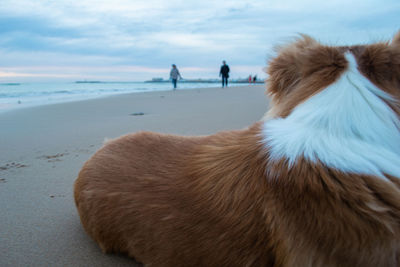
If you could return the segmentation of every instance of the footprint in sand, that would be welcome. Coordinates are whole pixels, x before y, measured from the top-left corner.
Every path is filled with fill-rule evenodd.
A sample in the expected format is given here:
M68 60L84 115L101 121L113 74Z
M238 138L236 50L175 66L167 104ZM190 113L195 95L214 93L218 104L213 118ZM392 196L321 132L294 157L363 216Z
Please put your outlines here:
M65 197L65 195L50 195L50 198L55 198L58 197L56 198L61 197Z
M56 162L61 161L60 157L61 158L69 154L70 153L64 152L66 153L60 153L53 155L45 155L37 157L37 158L42 159L44 159L48 161L49 162Z
M27 167L29 166L24 164L18 163L13 162L11 163L7 163L6 165L0 166L0 170L7 170L15 168L22 168Z
M135 116L142 116L146 114L143 112L134 112L136 113L132 113L128 115Z

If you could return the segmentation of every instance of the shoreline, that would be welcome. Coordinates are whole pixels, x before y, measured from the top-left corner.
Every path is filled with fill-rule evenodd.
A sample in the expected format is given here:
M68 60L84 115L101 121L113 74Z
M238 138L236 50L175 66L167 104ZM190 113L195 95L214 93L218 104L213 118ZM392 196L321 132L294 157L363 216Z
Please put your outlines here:
M97 86L105 83L107 86L115 84L121 85L122 84L131 84L147 86L149 84L155 84L162 87L152 87L144 88L140 87L134 88L106 88L84 88L88 92L81 91L79 94L79 88L71 89L73 88L63 88L62 84L53 84L61 89L58 90L50 89L46 94L33 97L31 96L7 97L0 98L0 113L21 109L63 103L90 100L113 96L132 94L158 92L172 91L172 89L169 82L153 82L149 83L143 82L133 82L126 83L116 82L86 82L83 84L87 84ZM184 82L180 82L177 90L192 90L210 88L218 88L220 84L218 83L208 83L204 84L200 83ZM232 83L231 87L244 86L243 84L236 83ZM58 95L61 91L66 95ZM68 83L68 85L73 85L77 83ZM35 86L42 84L38 83ZM44 84L47 86L50 84Z
M2 230L0 236L1 266L132 266L133 260L123 256L111 254L105 256L84 231L80 223L73 199L73 184L82 165L101 146L105 139L139 131L154 131L164 133L184 135L205 135L224 130L242 129L260 120L268 108L268 100L264 93L264 84L250 86L234 86L226 88L201 88L188 90L144 92L110 96L101 98L19 109L0 114L0 188L0 209Z

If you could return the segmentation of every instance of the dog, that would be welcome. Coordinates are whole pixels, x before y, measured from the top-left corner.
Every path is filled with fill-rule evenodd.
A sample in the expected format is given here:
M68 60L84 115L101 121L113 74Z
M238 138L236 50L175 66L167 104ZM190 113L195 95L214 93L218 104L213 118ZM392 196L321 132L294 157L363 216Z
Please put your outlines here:
M84 164L74 185L74 197L83 227L105 253L124 253L147 266L361 266L400 266L400 31L390 42L338 47L324 45L304 34L293 42L279 48L267 67L267 90L272 106L263 119L244 130L219 132L213 135L200 137L185 137L148 132L129 134L107 143Z

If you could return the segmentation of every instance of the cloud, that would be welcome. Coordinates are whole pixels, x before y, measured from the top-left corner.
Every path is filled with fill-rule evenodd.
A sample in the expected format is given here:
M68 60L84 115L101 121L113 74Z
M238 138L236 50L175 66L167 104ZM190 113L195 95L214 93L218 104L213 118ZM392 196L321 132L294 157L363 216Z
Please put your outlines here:
M0 4L0 67L59 66L58 72L67 71L62 67L84 67L87 72L92 68L89 75L101 75L118 78L118 72L113 70L111 76L100 71L98 67L120 70L122 65L154 70L168 69L172 62L183 68L194 69L199 68L198 75L210 75L218 68L222 59L226 59L232 67L238 66L238 76L250 71L252 65L256 68L264 65L274 45L287 41L301 31L329 44L347 44L389 39L398 29L398 15L400 11L400 2L396 0L387 0L383 3L377 0L332 1L302 0L284 0L280 1L264 0L245 1L241 0L226 1L156 0L86 0L76 1L68 0L50 1L2 0ZM129 78L121 70L120 79ZM247 71L239 66L250 66ZM148 72L138 72L147 77Z
M0 71L0 80L3 78L21 78L19 77L30 78L70 78L74 77L74 75L62 74L41 73L38 74L34 73L14 72L8 72Z

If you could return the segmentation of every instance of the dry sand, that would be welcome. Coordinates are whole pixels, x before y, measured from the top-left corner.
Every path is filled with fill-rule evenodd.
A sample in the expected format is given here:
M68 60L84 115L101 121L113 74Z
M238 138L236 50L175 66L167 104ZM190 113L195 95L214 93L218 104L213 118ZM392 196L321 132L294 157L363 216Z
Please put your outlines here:
M21 109L0 114L0 266L132 266L133 261L123 256L102 254L99 248L86 234L81 226L73 200L73 183L82 165L102 144L105 138L114 138L127 133L143 130L184 135L200 135L211 134L222 130L241 129L259 120L267 110L268 103L262 84L252 86L230 87L226 89L214 88L176 91L143 93L115 96L99 99ZM133 113L145 114L133 116Z

